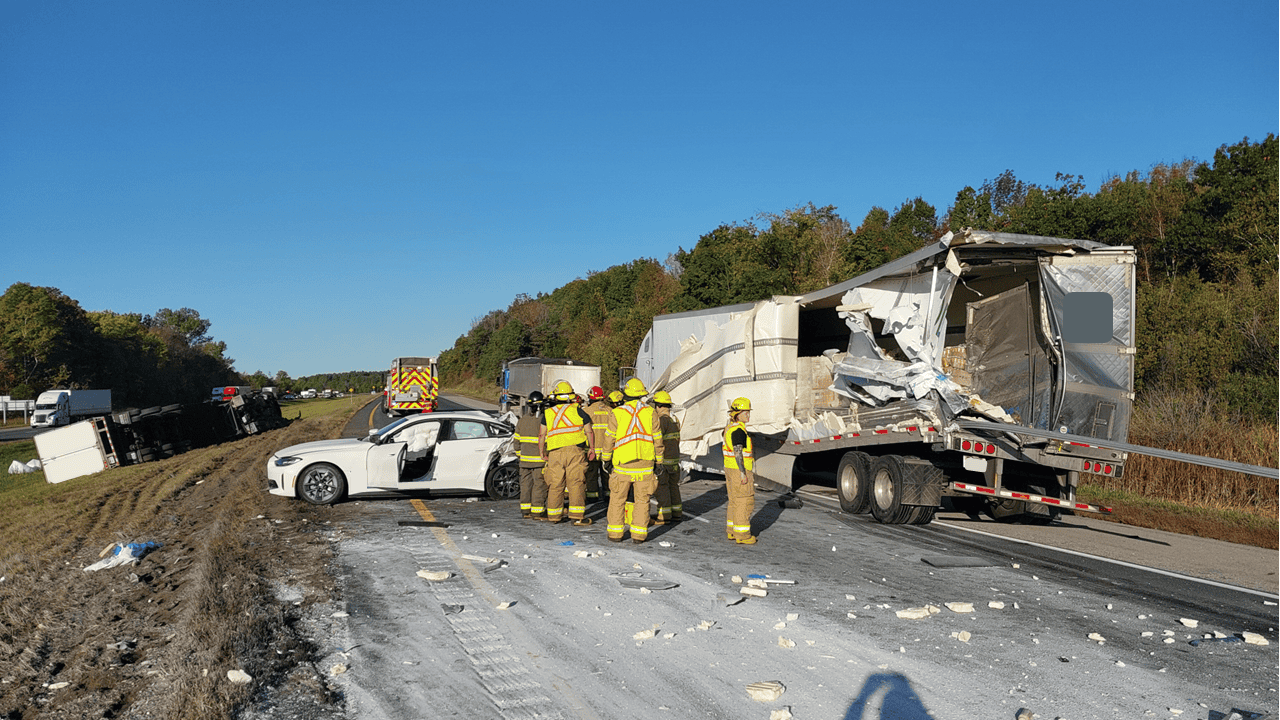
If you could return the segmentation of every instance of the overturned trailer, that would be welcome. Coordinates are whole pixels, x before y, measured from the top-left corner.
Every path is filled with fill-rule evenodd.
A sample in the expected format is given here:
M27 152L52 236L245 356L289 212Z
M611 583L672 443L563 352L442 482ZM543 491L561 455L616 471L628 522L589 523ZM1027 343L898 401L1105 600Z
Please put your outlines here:
M871 512L881 522L922 524L931 521L944 496L968 510L1046 520L1065 509L1110 512L1075 500L1081 472L1119 478L1132 447L1126 444L1134 394L1134 249L1081 240L964 230L849 281L801 296L778 296L758 303L657 317L635 365L655 378L650 388L669 391L683 423L682 452L693 466L714 471L722 468L719 446L729 400L742 395L752 399L757 478L788 487L803 473L834 473L842 507L848 512Z

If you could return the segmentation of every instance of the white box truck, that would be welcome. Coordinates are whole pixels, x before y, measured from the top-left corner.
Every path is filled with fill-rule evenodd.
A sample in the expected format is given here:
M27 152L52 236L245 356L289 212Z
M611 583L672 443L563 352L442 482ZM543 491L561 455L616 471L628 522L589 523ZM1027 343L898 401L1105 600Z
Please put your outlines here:
M41 393L36 400L36 407L30 422L31 427L55 427L68 425L75 421L91 417L107 415L111 413L111 390L83 390L55 389Z
M600 385L601 367L579 363L566 359L552 359L537 357L527 357L505 362L498 382L500 390L499 406L504 411L511 409L519 410L530 393L536 390L549 397L554 386L560 379L569 382L575 392L585 398L590 387Z

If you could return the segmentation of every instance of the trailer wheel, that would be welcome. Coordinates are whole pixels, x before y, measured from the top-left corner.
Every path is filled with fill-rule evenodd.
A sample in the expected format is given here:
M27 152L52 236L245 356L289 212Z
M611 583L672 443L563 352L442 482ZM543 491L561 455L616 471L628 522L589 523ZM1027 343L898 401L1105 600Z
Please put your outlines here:
M906 521L907 524L916 525L926 525L932 522L935 516L937 507L921 506L910 507L910 516Z
M870 503L872 515L880 522L886 524L902 524L908 520L914 508L900 504L903 494L903 478L906 470L903 466L901 457L893 455L878 457L871 465Z
M305 469L299 476L296 482L297 495L307 502L314 505L321 505L334 503L342 498L346 491L346 481L344 476L338 468L328 463L318 463Z
M870 456L863 452L851 451L842 456L837 469L837 491L842 511L853 514L863 514L869 510L869 473L871 461Z
M518 498L520 494L520 478L518 463L510 463L503 465L495 465L487 472L485 480L485 489L489 497L494 500L502 500Z

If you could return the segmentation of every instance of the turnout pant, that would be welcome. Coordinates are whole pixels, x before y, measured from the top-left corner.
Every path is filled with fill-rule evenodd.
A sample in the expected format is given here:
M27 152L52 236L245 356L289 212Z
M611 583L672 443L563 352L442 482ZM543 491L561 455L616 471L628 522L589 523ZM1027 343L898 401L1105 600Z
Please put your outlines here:
M665 522L681 518L682 512L681 497L679 487L680 469L678 465L664 465L654 467L657 480L657 487L655 493L658 505L657 519L661 522Z
M585 452L579 445L553 449L548 454L548 460L544 473L548 493L547 504L547 518L551 521L558 521L563 517L565 493L567 489L569 499L568 516L572 519L582 519L585 515L585 493L584 476L586 468Z
M609 478L610 495L607 518L607 534L610 539L621 540L629 529L633 541L642 542L647 539L649 522L649 501L657 486L657 478L650 472L643 475L633 475L620 473L616 468ZM634 492L634 503L629 524L626 518L626 507L629 503L628 490Z
M544 466L526 467L522 465L519 470L520 474L520 507L522 513L530 513L536 516L545 516L547 493L546 485L543 479L543 472Z
M741 470L726 467L726 487L728 499L727 504L726 529L728 539L745 539L751 536L751 519L754 509L754 483L744 482L745 476Z

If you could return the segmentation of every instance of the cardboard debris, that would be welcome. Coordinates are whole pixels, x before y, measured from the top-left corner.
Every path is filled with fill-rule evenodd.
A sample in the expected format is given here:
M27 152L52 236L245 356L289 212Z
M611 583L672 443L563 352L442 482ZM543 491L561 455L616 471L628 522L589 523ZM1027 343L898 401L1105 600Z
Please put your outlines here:
M1268 645L1269 641L1261 635L1256 633L1246 631L1242 633L1242 637L1245 643L1255 645Z
M922 607L910 608L902 610L896 612L897 617L904 619L922 619L931 615L939 613L940 609L935 606L930 604Z
M759 588L745 586L740 588L740 594L755 597L763 597L767 596L767 590Z
M962 602L952 602L944 604L948 609L956 613L970 613L974 612L974 607L972 603Z
M419 570L416 574L417 576L429 581L441 581L449 579L452 575L452 573L448 571L437 571Z
M779 681L769 681L755 682L746 686L746 691L751 699L760 702L772 702L777 700L785 691L785 686Z
M1002 609L1005 607L1005 603L1001 601L988 601L988 607L992 609Z
M1189 628L1194 628L1198 627L1198 620L1191 619L1185 618L1181 618L1179 621L1181 624Z

